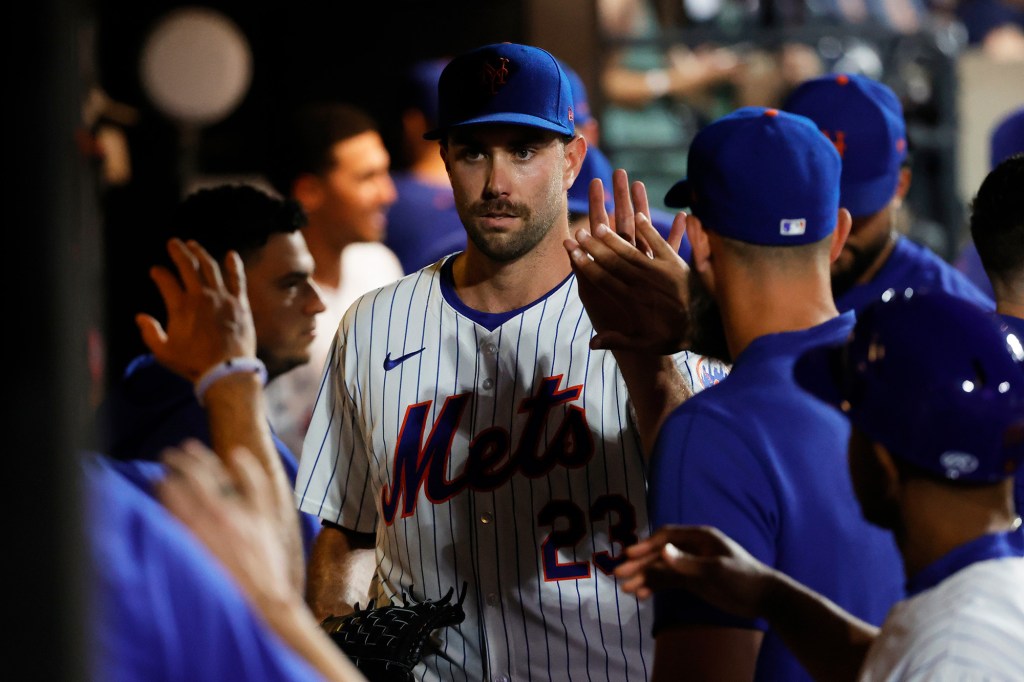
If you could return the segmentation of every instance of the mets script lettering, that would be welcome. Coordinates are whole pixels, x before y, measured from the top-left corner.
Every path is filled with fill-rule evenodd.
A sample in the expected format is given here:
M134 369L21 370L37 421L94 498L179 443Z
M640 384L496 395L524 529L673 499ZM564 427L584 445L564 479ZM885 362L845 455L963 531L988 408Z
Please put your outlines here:
M536 393L521 402L518 412L526 415L526 422L518 442L513 450L509 431L500 427L490 427L477 434L469 444L469 451L463 471L450 480L446 475L453 440L472 394L460 394L447 398L424 443L423 438L432 401L415 404L407 408L396 446L390 486L382 489L381 495L385 524L392 525L400 507L402 518L412 515L421 489L432 503L443 503L464 490L488 491L507 483L517 472L531 478L541 478L558 465L573 469L584 466L594 455L594 443L583 408L570 404L554 436L546 443L541 442L549 413L555 407L578 400L582 391L581 385L559 389L563 375L543 378Z

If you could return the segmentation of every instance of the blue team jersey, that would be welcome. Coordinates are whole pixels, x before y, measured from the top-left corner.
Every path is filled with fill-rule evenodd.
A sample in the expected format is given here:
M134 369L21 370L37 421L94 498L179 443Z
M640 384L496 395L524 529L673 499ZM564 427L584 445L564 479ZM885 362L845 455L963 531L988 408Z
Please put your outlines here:
M113 387L104 404L100 420L101 428L105 430L105 447L111 456L120 460L157 460L166 447L179 445L185 438L195 438L210 446L211 442L207 414L195 397L192 384L159 364L152 355L141 355L130 363L121 382ZM320 522L315 516L300 511L300 530L307 559L313 542L320 528ZM274 443L289 481L294 487L297 471L297 461L287 446L272 432Z
M899 291L909 288L919 291L940 291L969 301L986 310L994 310L994 301L977 287L961 272L928 249L907 238L899 238L886 262L871 281L854 287L836 298L836 306L842 312L852 310L858 312L881 298L882 294L890 288Z
M843 342L854 325L854 313L846 313L812 329L761 336L739 355L727 379L689 399L672 413L661 429L651 460L650 499L654 528L667 524L696 524L716 526L744 546L752 555L821 593L864 620L880 626L889 608L904 595L902 563L891 534L864 521L848 475L846 450L850 427L846 417L798 387L793 377L794 360L807 348ZM757 680L811 680L806 672L764 622L737 618L712 608L683 591L664 591L655 594L655 636L667 628L691 624L728 626L766 630L757 665Z
M405 274L412 273L435 262L445 255L464 250L466 246L466 234L456 209L453 192L450 186L441 186L424 182L410 173L396 173L393 177L397 193L397 200L388 210L386 236L383 243L398 256Z
M166 510L139 490L103 456L84 455L83 480L87 517L85 531L91 559L89 625L92 679L108 682L221 682L225 680L270 681L310 681L322 678L267 628L220 565Z

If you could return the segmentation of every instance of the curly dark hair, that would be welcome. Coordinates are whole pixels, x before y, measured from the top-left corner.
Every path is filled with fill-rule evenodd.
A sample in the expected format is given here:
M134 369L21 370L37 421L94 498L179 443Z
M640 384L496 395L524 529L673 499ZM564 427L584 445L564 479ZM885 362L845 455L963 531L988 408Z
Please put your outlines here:
M1014 277L1024 272L1024 153L1018 153L1004 160L986 176L971 204L970 231L986 273L992 278Z
M276 198L252 186L240 184L228 184L198 190L189 195L177 205L170 218L171 235L184 240L195 239L220 263L229 250L237 251L242 258L266 245L270 236L277 233L292 233L306 225L306 216L300 205L295 201Z

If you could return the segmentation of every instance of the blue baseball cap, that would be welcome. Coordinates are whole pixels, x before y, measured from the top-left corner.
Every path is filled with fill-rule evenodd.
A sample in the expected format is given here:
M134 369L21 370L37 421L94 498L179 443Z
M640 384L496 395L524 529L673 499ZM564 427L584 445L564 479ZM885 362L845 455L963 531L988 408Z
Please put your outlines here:
M438 118L438 85L441 73L449 60L445 58L418 60L409 67L409 102L422 111L430 126L436 126Z
M528 126L549 130L565 135L573 135L575 130L572 92L569 80L554 56L541 48L513 43L498 43L477 48L454 58L443 70L438 84L439 112L437 127L423 135L427 139L441 139L452 128L481 124L510 124Z
M943 478L968 482L993 483L1013 475L1024 458L1024 339L1011 331L996 316L948 293L907 290L899 294L892 290L861 313L849 338L840 346L814 348L799 358L795 366L796 381L806 390L846 413L854 426L885 447L896 457Z
M717 120L702 129L693 139L687 157L688 177L672 186L665 196L665 205L675 208L690 208L706 227L723 236L758 245L801 245L819 241L832 233L836 224L839 205L840 157L834 146L822 135L809 119L782 111L761 107L743 107Z
M591 115L587 90L579 74L566 63L562 60L558 59L559 65L565 73L569 80L572 94L574 121L575 125L581 125L590 121Z
M1000 120L990 138L990 165L992 170L999 165L1002 161L1018 153L1024 153L1024 106Z
M807 117L834 143L842 158L842 172L840 184L840 203L855 217L871 215L885 207L894 196L899 179L900 168L907 155L906 130L902 106L896 94L886 85L859 74L837 74L804 81L787 98L783 107L786 111Z

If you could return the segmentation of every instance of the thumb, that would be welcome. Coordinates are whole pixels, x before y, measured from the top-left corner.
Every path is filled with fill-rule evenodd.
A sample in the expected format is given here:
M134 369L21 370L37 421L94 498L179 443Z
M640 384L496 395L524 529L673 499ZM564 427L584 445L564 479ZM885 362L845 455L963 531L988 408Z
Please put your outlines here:
M150 315L144 313L140 313L134 318L139 329L143 341L149 350L155 354L162 347L167 343L167 336L162 327L159 321Z
M694 556L685 552L672 543L667 543L662 550L662 556L668 566L679 573L685 575L690 575L695 573L695 569Z

